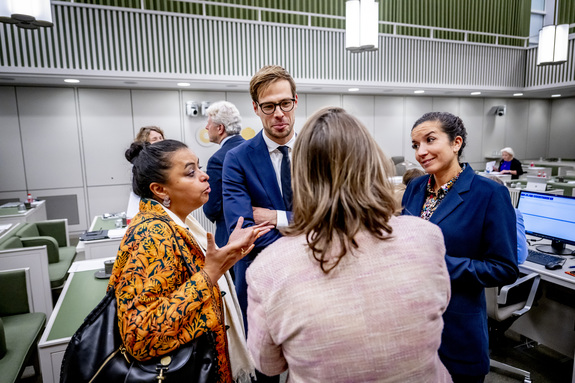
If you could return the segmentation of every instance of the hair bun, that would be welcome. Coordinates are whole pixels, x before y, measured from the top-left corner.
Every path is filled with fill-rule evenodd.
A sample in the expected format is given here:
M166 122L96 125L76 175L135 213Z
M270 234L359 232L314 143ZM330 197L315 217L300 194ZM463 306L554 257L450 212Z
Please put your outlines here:
M149 144L150 143L137 141L132 143L130 147L126 150L125 155L126 159L131 163L135 162L134 161L139 155L143 149L149 145Z

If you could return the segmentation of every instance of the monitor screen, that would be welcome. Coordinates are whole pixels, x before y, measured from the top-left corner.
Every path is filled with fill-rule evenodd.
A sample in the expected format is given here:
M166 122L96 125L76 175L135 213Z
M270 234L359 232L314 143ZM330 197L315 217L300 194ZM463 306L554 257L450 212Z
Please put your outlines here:
M546 246L543 245L537 246L537 250L548 253L568 255L573 251L565 248L565 244L570 244L575 245L575 197L556 195L527 191L521 191L517 207L523 215L526 233L535 236L552 240L552 246Z

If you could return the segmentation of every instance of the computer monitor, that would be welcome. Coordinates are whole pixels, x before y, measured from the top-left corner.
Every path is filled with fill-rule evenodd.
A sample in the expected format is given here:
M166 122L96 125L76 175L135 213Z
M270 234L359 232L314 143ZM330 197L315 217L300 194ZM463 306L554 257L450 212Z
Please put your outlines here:
M566 244L575 245L575 197L559 195L554 195L523 190L520 194L517 208L523 213L526 234L552 240L552 245L540 245L535 248L539 251L552 254L569 255L574 252L566 247Z

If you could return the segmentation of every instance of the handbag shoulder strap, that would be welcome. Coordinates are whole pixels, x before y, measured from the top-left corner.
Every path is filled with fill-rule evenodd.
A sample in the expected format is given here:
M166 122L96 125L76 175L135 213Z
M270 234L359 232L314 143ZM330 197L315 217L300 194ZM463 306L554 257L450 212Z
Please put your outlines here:
M183 254L184 252L182 248L182 247L177 240L177 236L176 232L168 220L161 217L155 217L151 218L148 218L140 222L135 226L133 230L135 230L137 226L139 226L144 223L146 222L155 220L159 220L165 223L171 230L176 240L176 243L180 251L181 257L181 258L186 266L187 270L189 273L190 277L194 274L193 270L188 262L186 258Z

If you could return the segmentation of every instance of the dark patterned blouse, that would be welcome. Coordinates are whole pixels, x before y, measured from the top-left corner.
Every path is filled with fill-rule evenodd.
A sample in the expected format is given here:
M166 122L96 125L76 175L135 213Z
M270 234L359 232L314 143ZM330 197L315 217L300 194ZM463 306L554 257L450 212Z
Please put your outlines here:
M218 367L219 377L218 382L232 382L223 314L222 298L217 283L213 284L203 270L205 257L188 230L176 224L156 201L143 199L140 203L140 211L131 222L121 243L108 287L116 290L120 331L124 343L130 354L139 360L146 360L153 357L166 354L210 330L215 331L219 363ZM182 257L184 256L194 272L191 278Z
M435 179L432 174L429 177L426 189L426 196L427 196L421 211L420 217L426 220L430 219L432 215L453 185L457 180L459 176L466 166L466 164L463 164L462 168L456 176L455 176L449 181L440 187L436 193L433 189Z

